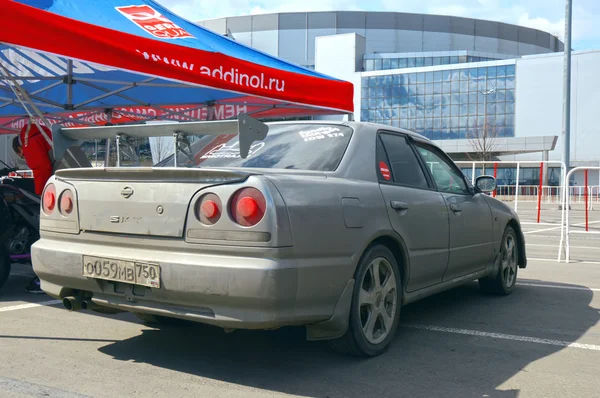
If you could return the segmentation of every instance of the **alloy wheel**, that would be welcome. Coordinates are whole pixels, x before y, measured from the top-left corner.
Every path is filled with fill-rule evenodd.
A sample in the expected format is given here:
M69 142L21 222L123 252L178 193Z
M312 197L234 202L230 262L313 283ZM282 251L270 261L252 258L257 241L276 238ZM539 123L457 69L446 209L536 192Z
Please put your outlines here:
M384 341L391 331L398 301L396 278L393 268L389 261L383 257L376 257L369 265L361 282L361 288L359 296L359 308L360 322L363 334L368 342L375 345Z

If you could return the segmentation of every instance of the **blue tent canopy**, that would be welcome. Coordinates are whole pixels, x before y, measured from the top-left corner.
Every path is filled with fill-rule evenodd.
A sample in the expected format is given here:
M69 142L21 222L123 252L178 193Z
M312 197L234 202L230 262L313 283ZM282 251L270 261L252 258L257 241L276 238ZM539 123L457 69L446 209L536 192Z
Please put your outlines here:
M251 48L183 19L152 0L104 0L100 1L56 0L2 0L4 13L9 17L0 33L0 133L16 132L28 117L27 106L34 105L51 123L100 124L152 119L201 120L208 118L234 118L240 113L248 113L258 117L267 117L346 113L353 112L353 88L351 84L296 65Z

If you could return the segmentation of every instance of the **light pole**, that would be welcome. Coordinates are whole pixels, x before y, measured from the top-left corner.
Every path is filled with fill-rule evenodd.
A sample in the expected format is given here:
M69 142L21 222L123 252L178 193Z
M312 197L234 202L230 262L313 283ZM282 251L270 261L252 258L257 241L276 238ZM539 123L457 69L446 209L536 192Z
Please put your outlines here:
M570 114L571 80L571 39L572 17L572 0L566 0L565 21L565 32L564 55L564 73L563 106L563 146L562 161L565 165L567 174L570 167ZM568 180L563 183L568 188Z

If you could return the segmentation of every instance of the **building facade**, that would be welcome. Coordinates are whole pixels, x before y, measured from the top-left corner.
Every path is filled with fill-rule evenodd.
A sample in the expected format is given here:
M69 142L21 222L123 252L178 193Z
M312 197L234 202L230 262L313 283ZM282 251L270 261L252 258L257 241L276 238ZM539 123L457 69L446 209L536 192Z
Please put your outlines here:
M269 14L224 18L202 21L198 24L259 50L312 69L352 82L354 86L355 119L406 128L432 139L457 161L479 160L484 152L486 160L530 161L519 174L519 184L535 185L539 183L539 160L560 161L562 151L563 43L549 33L510 24L456 17L401 13L343 11ZM570 166L600 166L600 125L594 119L600 103L600 51L573 52L572 65L571 159ZM544 185L557 185L560 179L559 162L544 166ZM500 184L513 185L516 178L515 166L501 166L497 175ZM0 157L13 160L8 136L0 140ZM600 173L591 170L589 179L595 185L600 185ZM583 181L582 173L577 173L570 183L580 185ZM471 176L471 168L465 166L464 173ZM488 143L486 148L481 148L482 139Z
M520 170L519 184L539 184L539 161L557 162L561 159L562 141L563 43L549 33L509 24L455 17L417 14L370 12L310 12L245 16L201 21L200 25L231 37L242 43L290 61L351 82L355 85L355 119L406 128L432 139L457 161L479 160L486 151L486 160L531 161ZM600 126L591 120L600 105L600 78L596 71L600 66L600 51L573 52L572 83L571 166L600 166ZM543 185L557 185L560 181L560 163L550 163L544 166ZM502 166L498 173L499 184L513 184L516 177L515 168ZM590 171L590 181L595 185L600 184L598 171ZM576 173L570 184L582 184L582 173ZM480 142L484 140L494 144L483 150ZM465 167L465 174L472 174L470 167Z
M457 17L404 13L340 11L336 12L314 12L267 14L223 18L201 21L197 23L220 34L230 34L235 40L262 51L309 68L315 68L315 41L316 37L353 33L365 38L367 59L374 54L388 54L471 51L479 53L475 57L486 58L498 54L511 57L562 51L564 46L556 37L538 30L502 23ZM413 56L416 66L424 56L416 54Z

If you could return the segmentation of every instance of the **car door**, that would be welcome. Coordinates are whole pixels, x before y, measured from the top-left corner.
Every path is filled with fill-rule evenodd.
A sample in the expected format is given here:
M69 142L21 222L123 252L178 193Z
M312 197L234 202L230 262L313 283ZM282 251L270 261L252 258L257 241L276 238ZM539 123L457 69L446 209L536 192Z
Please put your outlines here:
M476 191L470 187L461 171L444 152L430 144L422 142L415 142L416 149L422 159L435 183L438 190L443 196L449 210L450 243L448 268L443 278L445 282L484 269L493 258L493 223L491 209L483 194Z
M405 135L380 131L377 138L377 169L381 191L383 195L392 227L403 239L408 249L408 256L410 260L408 280L406 289L410 292L441 283L448 264L449 234L449 215L443 196L435 190L433 182L423 169L415 151Z

